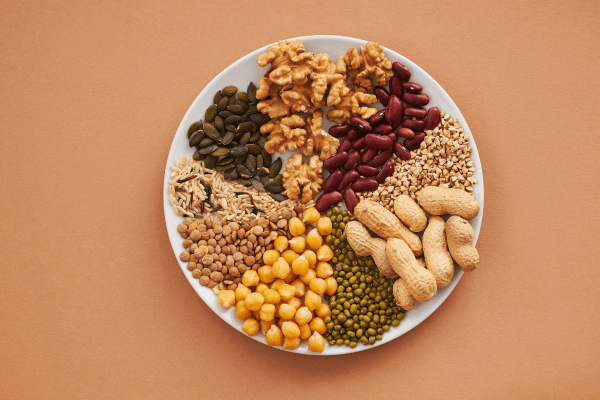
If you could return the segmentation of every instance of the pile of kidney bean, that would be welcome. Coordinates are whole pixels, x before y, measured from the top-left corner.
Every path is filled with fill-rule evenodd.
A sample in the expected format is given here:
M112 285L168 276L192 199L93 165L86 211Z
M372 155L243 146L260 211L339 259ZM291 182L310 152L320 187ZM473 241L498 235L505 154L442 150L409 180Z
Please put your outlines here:
M391 67L394 73L389 83L389 91L381 86L374 87L373 92L385 108L373 115L368 121L358 116L352 116L351 123L334 126L329 129L329 135L338 138L343 138L336 154L323 161L323 167L331 172L329 176L322 184L323 193L317 200L316 207L319 211L324 211L343 200L351 213L358 202L356 192L367 192L376 190L394 171L394 164L389 160L395 153L402 161L411 159L410 150L418 149L427 134L423 131L433 129L439 124L440 112L437 107L424 108L429 102L429 95L422 93L423 86L410 81L411 73L402 63L394 62Z

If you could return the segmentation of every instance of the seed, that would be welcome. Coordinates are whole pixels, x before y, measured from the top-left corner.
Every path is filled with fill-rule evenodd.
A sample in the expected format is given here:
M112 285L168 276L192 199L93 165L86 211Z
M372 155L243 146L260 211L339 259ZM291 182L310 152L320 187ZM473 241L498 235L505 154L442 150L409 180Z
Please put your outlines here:
M260 132L258 130L257 132L253 132L250 137L249 141L253 143L257 143L256 142L261 136Z
M218 160L217 165L226 165L231 163L235 160L234 159L233 157L224 157L226 158L222 158L219 162Z
M227 165L217 165L215 168L216 171L223 172L233 170L235 167L235 165L231 164Z
M256 166L259 170L260 169L263 167L263 156L264 155L260 154L256 156Z
M206 135L212 139L216 141L218 141L221 139L221 135L218 129L214 126L208 123L204 123L206 124L203 124L203 129Z
M232 97L234 96L230 97L229 97L228 101L228 105L232 105L236 104L236 99L237 101L236 97Z
M205 113L205 118L206 122L213 122L217 114L217 105L215 104L211 104L207 109Z
M246 168L250 171L255 171L256 169L256 159L253 155L249 154L248 153L245 164Z
M195 121L195 122L191 124L188 130L187 135L188 139L190 139L193 133L195 133L201 126L199 123L199 121Z
M213 99L213 103L218 105L219 101L221 100L222 96L220 91L216 92L214 97Z
M250 102L256 102L258 101L256 97L256 91L257 89L253 82L252 82L248 85L247 92L247 96Z
M281 158L279 158L273 162L269 168L269 177L274 178L279 172L282 166L282 162Z
M239 174L236 169L233 169L230 173L229 179L231 180L235 180L239 178Z
M231 143L234 136L234 133L231 131L227 131L223 137L223 138L221 141L223 145L228 145Z
M241 122L242 117L238 115L232 115L228 117L224 120L225 124L237 125L238 124Z
M241 177L244 178L250 178L253 174L243 165L237 165L237 170Z
M251 130L256 126L254 122L250 121L246 121L239 124L236 131L238 133L244 133Z
M245 156L246 155L248 151L247 147L243 146L235 146L230 149L230 155L234 157L238 157ZM238 163L237 160L236 158L236 163ZM242 159L242 163L245 159L245 157L243 161Z
M224 96L229 97L233 96L237 93L237 89L238 90L236 86L228 86L223 89L222 88L221 94Z
M203 154L198 151L200 150L196 150L194 154L193 153L193 158L195 161L199 161L203 160L208 156L205 154Z
M217 116L215 119L214 124L217 129L221 132L223 132L225 131L225 127L223 119L221 117Z
M284 191L284 188L282 183L278 181L272 181L265 184L265 189L271 193L280 193Z
M238 181L239 183L245 186L251 186L251 180L247 178L242 178L244 177L238 179Z
M273 181L278 181L282 183L283 183L283 178L282 174L279 174L273 178Z
M225 156L228 155L230 151L228 148L224 147L219 147L210 154L217 157Z
M253 177L251 180L253 187L257 189L259 191L265 191L265 188L263 183L258 179Z
M210 169L214 169L216 165L217 159L217 157L210 155L208 155L204 161L205 168Z
M259 176L264 177L262 176L269 178L269 169L265 167L259 168L257 172Z
M218 145L215 144L199 149L199 152L202 154L209 154L216 150L218 147Z
M216 142L212 139L208 137L204 137L200 142L198 146L200 148L204 148L209 146L215 143Z
M246 145L249 141L251 136L251 133L249 132L245 132L242 136L239 141L239 145L244 146L242 145Z
M257 155L261 153L262 149L259 145L253 144L247 144L246 146L248 150L248 153L255 155Z
M255 103L250 103L252 104L249 104L247 111L248 114L253 115L257 114L257 115L261 116L262 121L266 121L267 120L266 117L262 116L264 115L258 111L257 106Z
M226 110L218 112L220 113L217 114L224 120L233 115L235 115L231 112Z
M222 111L224 111L228 105L228 103L229 99L227 97L223 97L219 102L217 108L219 112Z
M246 155L242 155L235 158L234 162L236 165L243 164L245 161Z
M235 132L236 130L236 126L232 124L226 124L225 127L226 131L228 131Z
M263 158L263 162L265 167L269 168L271 166L272 160L272 155L263 150L262 152Z
M189 141L189 146L192 147L196 147L199 145L201 141L204 137L204 132L201 130L197 130L199 131L194 132Z
M273 193L269 195L275 200L279 202L280 202L284 201L288 199L288 197L282 194L279 194Z

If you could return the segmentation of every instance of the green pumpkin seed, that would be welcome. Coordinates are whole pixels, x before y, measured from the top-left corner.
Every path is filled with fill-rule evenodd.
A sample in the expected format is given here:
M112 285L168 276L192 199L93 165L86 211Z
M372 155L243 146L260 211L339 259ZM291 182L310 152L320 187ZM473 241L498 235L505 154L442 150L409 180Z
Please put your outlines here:
M262 168L263 166L263 156L264 155L260 154L256 156L256 165L258 169Z
M260 179L263 184L264 185L265 185L269 182L269 178L268 175L263 175L265 176L260 176Z
M239 145L243 146L244 145L248 144L249 140L250 140L251 134L250 132L247 132L243 134L239 141Z
M200 153L205 154L209 154L216 150L218 147L219 146L215 144L213 145L212 145L199 149Z
M234 136L234 133L230 131L227 131L223 137L222 141L221 142L222 144L227 146L228 145L231 143Z
M218 105L219 101L221 100L222 96L220 91L217 91L213 99L213 103Z
M258 101L256 97L256 91L257 89L253 82L252 82L248 85L247 92L247 96L250 102L256 102Z
M242 178L249 178L254 175L243 165L237 165L236 169Z
M243 164L245 161L246 156L244 153L244 155L236 157L234 161L235 164L238 165ZM230 154L231 156L231 153Z
M238 142L234 141L231 141L228 146L230 148L236 147L238 146Z
M207 156L206 154L202 154L198 151L200 150L196 150L194 154L193 153L193 158L195 161L199 161L204 160Z
M256 178L252 178L251 181L252 184L254 188L255 188L259 191L265 191L265 189L264 185L260 180Z
M229 100L227 97L223 97L219 102L217 108L219 112L224 111L228 105Z
M234 105L228 105L226 109L226 110L235 114L240 115L244 113L246 111L243 106L236 104L232 104Z
M262 149L265 146L267 141L266 138L261 136L258 140L257 138L256 144L260 146Z
M232 112L225 110L220 112L219 113L218 115L224 120L233 115L235 115Z
M241 116L240 124L241 122L245 122L249 120L249 115L246 113Z
M213 104L207 108L207 109L205 113L205 118L206 122L213 122L217 114L217 105Z
M225 124L229 124L236 125L240 123L242 118L241 116L237 115L232 115L228 117L224 120Z
M262 152L263 158L263 163L265 167L270 168L272 161L272 155L267 152L263 148Z
M216 141L222 140L221 139L221 135L218 129L214 126L206 122L203 126L204 133L209 137Z
M209 155L205 158L204 162L205 168L210 169L214 169L216 165L217 159L217 157L210 155Z
M216 171L221 172L233 170L235 167L235 165L230 164L228 165L216 165L215 168Z
M200 143L201 141L204 137L204 132L201 130L197 130L191 137L189 140L189 146L192 147L197 147Z
M282 183L283 183L283 178L282 174L278 174L274 179L273 177L273 181L278 181Z
M265 184L265 189L271 193L280 193L284 191L284 188L282 183L278 181L272 181Z
M258 111L257 106L257 104L250 104L247 110L247 113L252 115L257 114L262 116L262 114Z
M239 178L239 174L236 169L234 169L230 171L230 174L229 179L231 180L235 180Z
M211 151L211 155L218 157L224 156L228 155L230 151L228 148L224 147L219 147L212 152Z
M237 181L241 184L247 187L251 186L251 180L247 178L238 178Z
M250 121L246 121L248 122L243 122L238 125L236 132L239 133L244 133L250 130L255 126L254 122Z
M249 101L247 94L248 93L242 92L238 92L237 95L240 100L245 102L248 103Z
M257 124L261 124L264 122L264 118L262 114L258 113L254 113L256 114L250 114L249 116L249 120L256 123Z
M255 144L247 144L246 146L248 149L248 153L249 153L253 155L257 155L261 153L262 149L261 147Z
M198 121L195 121L195 122L191 124L188 130L187 135L187 136L189 140L193 134L201 127Z
M251 134L250 139L249 141L253 143L257 143L256 142L261 136L260 132L255 132Z
M234 157L239 157L243 156L245 157L248 151L247 147L243 146L237 146L230 149L230 155Z
M221 117L217 116L214 123L215 127L220 131L218 132L223 132L225 131L225 127L223 119Z
M236 130L236 126L232 124L226 124L225 127L226 131L228 131L235 132Z
M269 173L269 169L265 167L260 167L257 172L259 176L264 177L262 176L266 176L268 178Z
M279 202L280 202L284 201L288 199L288 197L282 194L277 194L273 193L269 195L275 200Z
M238 90L236 86L228 86L223 89L222 88L221 94L224 96L229 97L233 96L237 93L237 89Z
M212 145L216 142L214 140L208 137L204 137L200 142L198 146L200 148L204 148Z
M269 168L269 177L274 178L279 172L282 166L282 162L281 158L279 158L273 162Z
M256 159L253 155L249 154L248 154L246 158L245 164L244 164L249 171L255 171L257 166L256 165Z
M225 157L223 158L217 162L217 165L225 165L233 163L234 159L233 157Z
M237 98L235 97L230 97L228 100L228 106L231 105L232 105L236 104Z
M235 169L230 169L232 170L225 171L223 172L223 176L225 180L231 180L231 175L234 170L235 172Z

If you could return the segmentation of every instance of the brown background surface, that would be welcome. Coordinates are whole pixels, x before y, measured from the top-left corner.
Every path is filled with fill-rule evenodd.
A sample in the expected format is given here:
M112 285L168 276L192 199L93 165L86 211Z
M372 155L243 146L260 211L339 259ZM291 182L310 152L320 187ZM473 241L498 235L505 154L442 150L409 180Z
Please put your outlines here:
M271 1L208 2L110 1L5 1L0 6L0 239L0 396L4 399L74 398L286 398L357 398L359 394L391 398L599 398L600 392L599 255L598 117L600 57L600 3L594 1L425 2L421 1L367 3L307 1L286 8ZM245 54L279 39L312 34L335 34L377 41L415 61L438 81L458 104L477 141L485 176L485 211L478 246L482 261L478 270L465 276L447 301L421 325L389 344L349 356L320 358L291 354L266 347L238 333L214 314L200 299L182 275L167 238L161 194L165 161L177 126L193 99L217 73Z

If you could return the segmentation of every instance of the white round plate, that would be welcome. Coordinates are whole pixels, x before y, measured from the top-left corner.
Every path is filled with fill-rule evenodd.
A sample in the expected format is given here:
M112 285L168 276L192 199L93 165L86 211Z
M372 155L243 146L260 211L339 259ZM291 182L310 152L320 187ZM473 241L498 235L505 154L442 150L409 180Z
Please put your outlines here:
M246 336L241 329L242 323L233 313L233 308L227 310L220 306L216 296L211 289L201 286L186 267L186 263L179 261L179 255L183 250L182 239L175 227L184 219L175 213L169 203L167 188L171 173L169 166L174 164L176 160L192 156L193 150L188 146L187 131L192 123L204 117L205 110L211 105L215 92L229 85L234 85L244 91L252 80L256 85L269 67L259 67L256 61L258 54L267 50L266 46L243 57L229 66L211 81L198 96L188 110L180 124L173 141L165 168L163 197L166 226L173 250L183 272L191 285L205 303L226 322ZM480 231L484 202L484 191L482 169L475 141L464 118L451 98L437 82L416 64L394 51L384 47L385 54L391 62L399 61L411 71L411 81L421 84L424 92L430 96L428 107L435 107L459 120L464 131L469 136L472 149L471 158L475 167L474 177L479 181L474 187L474 196L481 206L481 210L477 217L469 221L474 229L476 243ZM399 325L383 335L383 339L375 344L366 346L360 343L355 349L345 346L331 346L327 344L322 355L335 355L351 353L369 349L386 343L401 336L415 327L433 313L451 293L464 273L457 267L454 277L450 285L438 291L435 297L427 303L421 303L413 310L409 311ZM326 52L335 61L339 55L344 55L349 48L364 46L367 41L348 37L320 35L296 38L303 41L307 52ZM303 340L301 346L292 352L304 354L319 355L308 350L307 340ZM265 337L259 333L252 338L266 345ZM332 124L324 117L323 128L328 129ZM289 155L282 156L284 164Z

